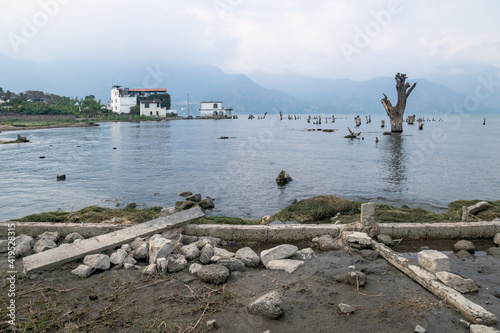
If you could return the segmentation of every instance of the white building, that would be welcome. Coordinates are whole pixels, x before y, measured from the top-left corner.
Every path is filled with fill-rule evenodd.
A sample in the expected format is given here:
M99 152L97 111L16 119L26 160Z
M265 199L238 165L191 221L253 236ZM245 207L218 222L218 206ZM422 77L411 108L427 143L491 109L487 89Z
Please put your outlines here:
M200 114L201 118L232 118L232 113L233 109L231 108L226 108L222 106L222 102L220 101L209 101L207 102L201 102L200 105Z
M118 113L123 113L127 114L130 113L130 109L138 104L138 101L145 98L151 94L165 94L168 90L165 88L153 88L149 89L141 88L121 88L121 86L116 85L112 87L111 92L110 101L108 105L109 110Z
M155 100L141 100L140 103L140 115L150 116L153 117L158 117L177 116L177 111L175 110L167 110L166 108L162 107L161 106L162 101L157 99L153 99Z

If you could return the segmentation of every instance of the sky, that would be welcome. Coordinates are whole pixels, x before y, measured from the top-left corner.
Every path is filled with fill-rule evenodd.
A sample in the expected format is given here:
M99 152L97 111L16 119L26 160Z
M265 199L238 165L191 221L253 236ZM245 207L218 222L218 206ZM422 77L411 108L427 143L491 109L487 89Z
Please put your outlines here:
M330 79L348 78L354 80L366 80L379 76L391 76L400 71L410 72L412 77L423 77L436 74L444 68L449 71L459 70L460 65L491 65L500 67L500 1L492 0L471 1L467 0L417 1L390 0L312 1L282 0L194 0L190 1L170 0L165 1L91 0L3 0L0 9L0 54L18 60L29 60L44 66L61 62L70 62L77 66L96 62L147 63L152 69L159 63L178 65L207 64L217 66L227 73L290 73Z

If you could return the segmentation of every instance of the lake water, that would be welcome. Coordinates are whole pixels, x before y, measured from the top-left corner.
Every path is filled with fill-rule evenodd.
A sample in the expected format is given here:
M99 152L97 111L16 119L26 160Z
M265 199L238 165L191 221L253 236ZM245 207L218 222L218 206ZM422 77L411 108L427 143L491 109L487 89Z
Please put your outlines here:
M385 115L373 116L369 125L362 116L363 124L355 129L353 115L338 115L335 123L308 124L305 119L280 121L277 115L261 120L248 120L245 115L236 120L186 120L132 123L103 123L100 127L33 130L0 133L0 140L14 139L17 133L27 137L33 143L0 145L0 221L44 211L77 210L90 205L114 207L117 201L122 206L133 201L140 206L174 206L180 191L190 191L215 198L216 209L211 214L255 218L275 213L294 199L299 200L323 194L333 194L349 199L421 207L438 211L457 199L500 200L500 117L488 115L486 125L482 126L482 117L447 117L442 121L426 121L422 132L417 127L405 124L403 134L384 136L379 120L389 121ZM279 187L274 180L282 168L294 179L286 186ZM362 132L359 140L344 139L348 126L353 130ZM307 131L308 128L336 129L336 132ZM66 174L67 181L56 181L56 174ZM224 141L221 136L230 137Z

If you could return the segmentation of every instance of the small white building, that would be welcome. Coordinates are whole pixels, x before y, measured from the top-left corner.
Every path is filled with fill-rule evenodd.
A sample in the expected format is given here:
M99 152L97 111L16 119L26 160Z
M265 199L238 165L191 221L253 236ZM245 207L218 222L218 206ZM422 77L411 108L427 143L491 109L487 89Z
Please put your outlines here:
M140 115L148 116L153 117L158 117L177 116L177 111L175 110L167 110L166 108L162 107L161 106L162 101L154 99L155 100L141 100L140 103Z
M220 101L208 101L206 102L201 102L200 105L200 117L203 118L232 118L232 113L233 109L231 108L226 108L222 106L222 102Z
M130 109L138 104L138 101L146 97L151 94L165 94L168 90L165 88L153 88L149 89L139 88L120 88L122 86L114 85L111 90L110 102L108 106L109 110L118 113L123 113L127 114L130 113Z

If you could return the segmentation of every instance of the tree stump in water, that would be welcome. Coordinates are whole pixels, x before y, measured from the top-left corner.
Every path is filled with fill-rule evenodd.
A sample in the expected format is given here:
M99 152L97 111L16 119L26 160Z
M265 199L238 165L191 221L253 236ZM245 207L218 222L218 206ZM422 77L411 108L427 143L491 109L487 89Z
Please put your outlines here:
M350 134L345 136L344 138L348 138L353 139L358 137L361 133L362 132L355 133L350 130L350 128L348 128L348 129L350 133Z
M415 120L416 115L415 117L415 115L412 115L407 117L407 122L409 125L413 125Z
M384 128L385 126L385 120L381 120L381 127Z

